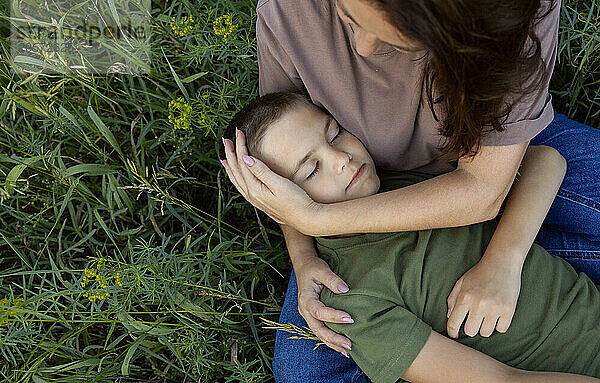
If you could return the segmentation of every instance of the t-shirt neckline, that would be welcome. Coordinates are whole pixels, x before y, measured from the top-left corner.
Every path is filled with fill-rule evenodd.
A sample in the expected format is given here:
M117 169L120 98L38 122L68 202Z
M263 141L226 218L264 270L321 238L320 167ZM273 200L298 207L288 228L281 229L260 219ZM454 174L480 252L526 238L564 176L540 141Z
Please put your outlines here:
M396 232L386 232L384 233L363 233L358 235L346 237L332 238L334 237L315 237L316 242L321 245L333 249L337 249L355 246L370 243L384 239L393 236L397 234Z

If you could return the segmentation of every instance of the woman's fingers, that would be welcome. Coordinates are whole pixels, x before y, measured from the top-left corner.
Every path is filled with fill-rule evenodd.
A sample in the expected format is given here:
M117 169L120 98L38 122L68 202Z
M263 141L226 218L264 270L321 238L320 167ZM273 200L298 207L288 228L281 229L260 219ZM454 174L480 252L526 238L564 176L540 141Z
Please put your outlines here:
M313 317L319 320L334 323L354 323L353 319L351 318L349 314L343 311L334 309L326 306L318 299L312 299L306 303L308 310Z
M342 335L336 333L330 329L325 326L323 322L316 319L310 314L303 316L306 321L308 326L317 337L331 348L346 355L347 355L347 350L351 349L351 341L346 337Z
M236 179L233 175L233 173L227 161L225 160L221 160L221 164L222 164L230 180L234 185L239 192L243 195L241 191L242 190Z
M333 293L338 294L348 292L349 288L345 282L341 278L331 271L331 270L328 266L321 269L319 273L315 277L316 280L324 285L332 291Z
M235 184L241 194L247 199L247 188L244 180L239 169L239 165L236 157L232 150L233 144L231 140L227 139L223 139L223 143L225 148L225 154L227 163L229 166L229 170L228 174L233 183Z
M241 131L236 128L235 147L235 153L237 160L238 165L239 163L240 174L243 178L245 183L249 189L255 187L258 181L251 171L248 168L244 160L244 157L248 157L247 147L246 146L245 135Z
M274 172L265 164L260 160L254 157L248 156L243 157L248 161L243 163L247 164L246 168L251 174L253 178L259 185L263 185L271 194L275 194L273 191L275 186L279 182L282 177Z

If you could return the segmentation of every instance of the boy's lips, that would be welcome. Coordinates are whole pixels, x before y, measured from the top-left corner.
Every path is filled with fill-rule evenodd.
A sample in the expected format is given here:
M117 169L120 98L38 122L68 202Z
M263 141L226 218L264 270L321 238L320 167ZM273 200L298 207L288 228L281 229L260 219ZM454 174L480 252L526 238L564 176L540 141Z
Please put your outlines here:
M350 182L346 188L346 190L347 190L358 181L360 177L364 174L365 168L365 164L362 164L357 170L354 175Z

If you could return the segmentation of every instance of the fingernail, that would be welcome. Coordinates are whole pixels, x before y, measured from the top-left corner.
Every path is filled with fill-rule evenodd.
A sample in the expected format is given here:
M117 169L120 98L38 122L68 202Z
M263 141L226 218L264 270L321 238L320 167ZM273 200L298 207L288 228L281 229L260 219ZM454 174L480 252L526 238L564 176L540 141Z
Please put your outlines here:
M246 155L243 155L242 158L245 163L249 166L251 166L253 165L255 161L250 157Z
M225 138L223 137L222 136L222 140L224 147L227 147L225 142Z
M235 131L236 139L238 137L238 133L239 131L237 127L236 126Z
M354 320L352 318L348 317L343 317L342 320L342 322L347 323L354 323Z
M225 167L224 162L223 160L219 160L219 161L224 168L224 165Z
M342 283L341 282L338 286L338 290L342 292L343 293L347 292L348 290L349 292L349 287L346 285Z
M343 343L342 346L346 349L350 351L351 351L351 346L345 343Z
M449 318L451 311L451 309L448 309L447 314L447 318Z

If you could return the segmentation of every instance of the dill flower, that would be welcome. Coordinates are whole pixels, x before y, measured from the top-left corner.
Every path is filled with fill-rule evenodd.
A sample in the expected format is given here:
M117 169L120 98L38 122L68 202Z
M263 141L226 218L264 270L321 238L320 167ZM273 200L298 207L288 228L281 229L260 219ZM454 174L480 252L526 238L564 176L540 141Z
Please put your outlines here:
M86 292L82 295L87 298L91 303L95 300L99 300L104 299L110 296L110 295L111 294L106 291L100 290L91 290L88 292Z
M190 121L191 119L192 109L191 105L186 102L183 97L180 97L176 100L170 101L168 106L169 112L168 118L170 122L175 130L189 130L191 125Z
M241 21L236 24L233 23L230 15L224 14L226 15L219 16L213 23L213 31L217 36L221 36L226 39L237 29Z
M96 271L94 269L90 269L86 268L84 271L85 277L88 279L93 279L96 275Z
M184 16L181 20L177 21L175 17L171 18L170 26L174 33L179 36L186 36L191 31L197 27L194 23L194 20L192 16Z
M114 275L105 273L107 272L102 270L106 268L106 261L104 258L100 258L93 269L93 267L85 268L83 278L79 285L86 290L81 294L91 302L109 297L110 293L106 289L109 283L110 278ZM98 285L99 289L93 289L94 285ZM117 274L120 279L120 275L118 272ZM85 289L87 285L91 286Z
M122 280L121 276L119 272L118 272L113 276L116 285L121 286L122 286Z
M0 302L0 306L8 306L7 308L1 307L0 310L0 326L7 323L11 321L10 317L13 317L18 314L16 309L20 309L22 302L23 304L23 299L19 298L15 299L11 302L7 298L3 298Z

